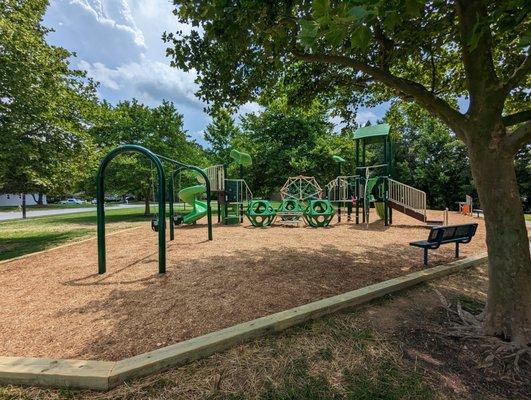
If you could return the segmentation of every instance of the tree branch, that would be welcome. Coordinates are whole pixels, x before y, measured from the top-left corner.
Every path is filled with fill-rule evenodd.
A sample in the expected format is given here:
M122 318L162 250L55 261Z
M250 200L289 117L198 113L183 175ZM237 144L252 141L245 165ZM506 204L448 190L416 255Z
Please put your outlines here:
M468 124L466 117L453 108L445 101L432 93L422 85L416 82L403 78L394 75L389 72L345 56L338 55L318 54L309 54L295 49L291 51L295 57L301 60L309 62L318 62L343 66L362 72L372 77L376 80L397 91L401 97L408 99L413 98L429 112L442 120L463 140L465 140L464 126Z
M513 155L524 145L531 142L531 121L526 121L512 132L508 134L504 137L502 146Z
M513 89L518 86L520 80L524 78L531 69L531 59L528 53L520 65L515 69L513 73L503 84L501 89L502 93L506 95Z
M503 117L502 120L504 124L506 127L513 126L517 124L531 120L531 109L530 109L518 112Z
M487 8L484 0L456 0L455 4L459 23L461 56L466 75L467 89L469 93L470 102L468 115L473 116L479 114L484 110L489 97L488 95L489 91L496 90L499 86L499 80L496 74L492 54L492 37L490 28L487 22L488 18ZM499 101L495 104L490 104L491 108L496 107L502 112L504 96L499 96Z

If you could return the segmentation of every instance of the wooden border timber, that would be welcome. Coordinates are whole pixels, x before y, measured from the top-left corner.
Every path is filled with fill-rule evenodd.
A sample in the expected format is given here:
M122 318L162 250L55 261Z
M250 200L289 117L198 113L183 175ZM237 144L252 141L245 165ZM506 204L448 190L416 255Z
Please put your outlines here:
M0 384L32 385L82 389L107 390L127 380L144 376L209 356L215 353L266 334L278 332L298 324L329 314L364 303L379 297L411 287L417 284L445 276L487 261L486 252L444 265L423 270L358 289L243 323L159 349L115 362L99 361L68 360L18 357L0 357Z

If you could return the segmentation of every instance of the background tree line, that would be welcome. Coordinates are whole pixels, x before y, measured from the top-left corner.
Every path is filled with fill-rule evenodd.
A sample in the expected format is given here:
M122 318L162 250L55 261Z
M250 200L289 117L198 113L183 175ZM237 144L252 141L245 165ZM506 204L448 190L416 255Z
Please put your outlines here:
M264 105L263 111L242 116L239 123L225 108L214 113L212 123L206 128L205 139L210 145L207 152L211 161L217 163L230 163L229 151L233 148L250 153L253 158L253 165L245 169L245 178L255 196L270 197L277 193L288 177L302 174L315 176L322 187L339 174L338 165L332 160L332 155L339 155L348 161L342 167L342 175L355 174L354 155L354 142L351 137L356 126L355 122L338 131L330 121L329 108L317 101L308 106L289 106L285 98ZM467 194L473 196L477 204L477 194L471 174L466 147L444 124L412 103L395 102L380 122L391 123L395 158L393 178L427 192L428 207L435 209L456 209L458 201L463 201ZM530 208L530 195L531 149L529 145L519 153L516 159L516 166L522 198L526 208ZM239 171L229 168L229 173L236 177Z

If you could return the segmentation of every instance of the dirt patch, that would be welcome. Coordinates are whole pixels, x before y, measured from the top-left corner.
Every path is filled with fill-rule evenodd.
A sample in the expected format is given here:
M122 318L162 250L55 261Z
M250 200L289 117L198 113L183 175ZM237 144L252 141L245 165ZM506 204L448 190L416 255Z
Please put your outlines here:
M97 252L95 240L77 244L12 262L0 266L0 285L3 293L0 299L0 355L115 360L135 355L255 318L419 270L422 266L422 251L408 245L408 241L426 238L428 230L414 220L396 213L393 227L385 227L378 221L368 227L344 223L326 229L273 227L266 229L254 229L247 224L240 226L215 226L213 242L206 241L207 232L204 223L176 230L176 240L167 244L167 273L161 277L157 273L157 236L148 226L110 236L107 240L108 272L104 275L97 275ZM485 251L485 233L483 221L451 213L450 223L478 222L480 226L473 242L462 247L462 257ZM430 254L430 266L453 261L453 246L444 246ZM440 211L429 218L441 219Z

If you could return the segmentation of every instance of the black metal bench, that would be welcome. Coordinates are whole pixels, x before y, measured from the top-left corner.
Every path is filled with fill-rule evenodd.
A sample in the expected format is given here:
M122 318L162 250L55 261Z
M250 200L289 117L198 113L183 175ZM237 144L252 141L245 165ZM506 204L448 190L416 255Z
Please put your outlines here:
M469 243L476 232L478 224L476 222L471 224L456 225L432 227L427 240L411 242L410 245L422 248L424 249L424 266L428 266L428 250L438 249L442 244L455 243L455 257L459 258L459 244Z

